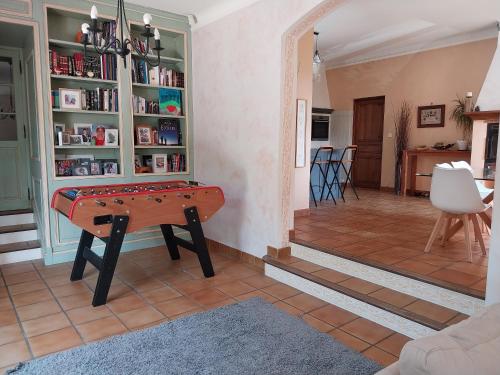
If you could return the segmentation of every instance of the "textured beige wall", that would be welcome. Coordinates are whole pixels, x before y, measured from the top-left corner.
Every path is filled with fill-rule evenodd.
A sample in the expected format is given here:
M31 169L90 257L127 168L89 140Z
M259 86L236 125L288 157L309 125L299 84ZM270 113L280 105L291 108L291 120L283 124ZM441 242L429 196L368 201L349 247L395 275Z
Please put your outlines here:
M294 210L309 209L309 189L310 169L311 129L311 122L313 89L312 68L312 60L314 41L313 36L313 28L302 36L298 42L298 62L297 85L297 99L307 99L306 137L306 163L304 168L295 168L294 198Z
M468 91L472 91L477 96L483 83L496 47L496 38L487 40L459 45L376 61L328 70L327 77L332 108L336 110L353 110L353 99L359 98L385 95L386 99L382 167L382 186L389 187L394 186L394 165L393 138L388 137L389 133L394 133L393 113L399 106L402 100L408 101L414 108L414 120L409 142L411 147L419 145L431 145L437 142L453 143L462 138L461 133L457 131L455 122L449 119L456 94L463 96ZM445 127L421 129L417 128L417 107L432 104L446 104ZM431 170L434 163L447 160L428 160L419 164L419 170ZM417 188L426 189L429 183L428 179L420 178L417 182Z

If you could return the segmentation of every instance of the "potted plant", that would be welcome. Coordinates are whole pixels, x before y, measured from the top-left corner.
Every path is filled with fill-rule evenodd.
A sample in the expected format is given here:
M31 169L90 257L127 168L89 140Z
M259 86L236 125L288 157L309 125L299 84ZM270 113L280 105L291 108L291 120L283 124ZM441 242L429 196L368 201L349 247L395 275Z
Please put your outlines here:
M451 114L450 119L454 120L458 129L462 131L463 139L457 141L457 145L459 150L467 150L472 137L473 121L470 117L466 115L467 110L466 107L467 98L461 98L457 96L457 99L454 100L455 105Z
M401 176L403 157L403 151L407 149L408 145L409 136L412 120L412 111L411 107L407 102L403 100L399 109L394 115L395 135L394 152L395 150L395 193L399 195L401 192Z

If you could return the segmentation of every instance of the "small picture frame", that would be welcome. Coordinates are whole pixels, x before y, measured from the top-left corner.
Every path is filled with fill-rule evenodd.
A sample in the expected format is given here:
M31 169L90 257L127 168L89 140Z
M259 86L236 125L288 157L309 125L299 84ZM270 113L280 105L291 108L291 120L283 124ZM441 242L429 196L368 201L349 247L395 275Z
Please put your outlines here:
M90 174L90 170L88 165L78 164L76 164L72 166L72 175L75 176L89 176Z
M70 144L73 145L82 145L84 144L83 140L83 136L81 135L70 135Z
M105 131L107 127L106 125L97 124L93 124L92 127L92 144L96 145L97 146L104 146L105 144Z
M65 124L61 123L54 123L55 143L56 145L61 146L63 145L63 133L65 130Z
M105 129L105 146L118 146L118 129Z
M166 154L154 154L153 153L152 158L153 164L152 162L153 173L166 173L167 171L168 157Z
M117 175L118 173L118 163L115 161L108 161L108 160L102 162L102 166L103 174L106 175Z
M417 127L421 128L444 127L445 119L445 105L432 105L428 106L418 106L418 120Z
M151 126L143 125L138 125L136 128L137 145L149 145L153 144L151 128Z
M92 140L92 124L80 123L75 123L74 126L74 134L77 135L81 135L82 137L82 143L85 144L90 144Z
M93 160L95 161L90 161L90 175L102 175L102 166L100 161Z
M135 155L134 158L134 162L136 170L138 168L144 167L143 166L142 156L140 155Z
M77 89L62 89L62 87L59 91L60 109L69 109L80 110L82 109L81 100L81 90Z
M70 145L71 143L71 133L68 131L63 131L62 134L62 145Z

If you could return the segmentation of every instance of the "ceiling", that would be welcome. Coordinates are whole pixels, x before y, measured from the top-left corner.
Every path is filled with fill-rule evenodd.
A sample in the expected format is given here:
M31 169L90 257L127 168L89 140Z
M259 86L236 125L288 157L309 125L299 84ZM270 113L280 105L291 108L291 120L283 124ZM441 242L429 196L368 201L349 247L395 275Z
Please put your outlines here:
M194 15L195 22L194 26L198 27L205 24L212 22L226 15L257 2L258 0L181 0L127 0L127 2L183 15Z
M500 18L500 0L383 0L350 0L331 14L327 16L314 27L319 33L319 43L320 54L328 67L347 65L434 48L494 37L498 35L496 23Z

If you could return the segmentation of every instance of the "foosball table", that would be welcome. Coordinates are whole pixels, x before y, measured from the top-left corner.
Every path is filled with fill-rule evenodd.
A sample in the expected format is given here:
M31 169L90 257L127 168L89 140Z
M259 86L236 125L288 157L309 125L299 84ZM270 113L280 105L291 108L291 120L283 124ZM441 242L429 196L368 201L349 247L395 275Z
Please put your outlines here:
M52 197L51 207L66 217L74 224L83 228L70 279L71 281L82 280L87 261L100 270L92 303L93 307L106 304L107 297L125 235L147 227L159 225L172 261L180 259L178 245L196 253L205 277L213 277L214 273L201 224L209 219L224 205L224 196L222 190L215 186L201 186L193 182L177 181L78 187L68 187L57 190ZM102 258L91 250L94 237L101 239L106 245ZM182 228L191 234L191 242L175 235L172 226Z

